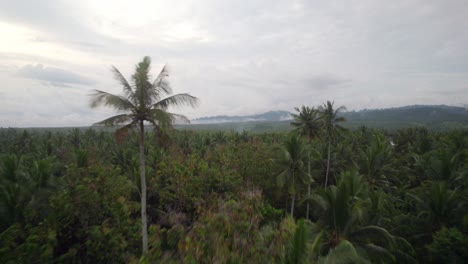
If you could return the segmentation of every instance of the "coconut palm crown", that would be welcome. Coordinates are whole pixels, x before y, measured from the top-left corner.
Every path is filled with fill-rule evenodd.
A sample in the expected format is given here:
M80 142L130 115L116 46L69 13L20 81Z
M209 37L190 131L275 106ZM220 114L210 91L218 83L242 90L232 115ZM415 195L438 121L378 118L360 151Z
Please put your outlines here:
M167 81L168 73L167 67L164 66L158 76L152 82L150 73L151 65L151 61L150 57L144 57L142 61L136 65L135 73L131 77L130 82L126 79L116 67L112 66L115 79L119 81L123 89L123 95L116 95L95 89L92 94L91 107L94 108L102 105L111 107L118 111L127 113L119 114L96 123L94 125L112 125L127 124L118 131L125 131L132 127L140 124L145 121L149 122L157 128L165 127L169 125L177 119L188 121L186 117L182 115L167 112L168 106L178 106L183 105L196 106L197 102L197 98L185 93L172 95L172 89Z
M295 108L296 113L290 115L295 119L291 123L292 126L296 127L296 131L297 131L302 135L306 136L309 144L310 144L313 138L318 136L321 130L322 123L321 116L319 110L313 107L311 108L307 106L303 106L300 108Z

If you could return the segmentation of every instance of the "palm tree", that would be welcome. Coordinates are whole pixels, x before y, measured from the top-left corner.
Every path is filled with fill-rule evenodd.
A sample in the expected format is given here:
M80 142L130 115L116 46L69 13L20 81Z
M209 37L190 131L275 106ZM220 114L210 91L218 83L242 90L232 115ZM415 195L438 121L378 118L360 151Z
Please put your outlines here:
M323 122L323 127L325 131L328 141L328 146L327 165L325 181L325 188L328 184L328 179L330 167L330 162L331 146L332 142L336 140L336 138L338 131L343 129L338 123L345 121L347 120L343 117L338 116L340 112L346 110L346 109L343 105L336 109L333 108L334 102L327 101L326 103L322 105L319 109L320 110Z
M319 111L313 107L311 108L307 106L303 106L300 108L295 108L298 114L291 114L294 120L291 125L295 126L297 131L302 135L307 137L308 142L309 146L308 155L308 174L311 175L310 145L312 141L312 139L318 136L321 128L321 117ZM309 215L310 207L309 201L307 201L306 212L306 219L309 219ZM311 185L309 182L308 187L308 195L310 197Z
M456 189L454 190L449 189L447 182L441 181L432 181L429 186L422 187L422 192L421 196L410 194L409 195L416 200L418 207L419 215L429 222L431 228L431 232L449 224L453 217L452 217L457 208L457 197L458 193Z
M312 107L312 108L305 106L300 107L302 108L295 108L297 114L291 114L294 120L291 125L295 126L297 131L302 135L306 136L309 144L311 143L312 139L318 136L321 129L321 118L320 113L317 108Z
M362 177L355 171L346 171L340 176L337 186L331 185L311 198L317 206L319 218L317 222L312 224L312 232L316 234L313 238L317 256L330 254L337 250L344 243L349 243L360 252L365 252L371 258L394 258L389 250L394 245L394 237L385 229L381 227L365 224L367 212L366 208L369 207L370 203L367 184Z
M153 125L156 131L158 131L169 126L177 119L188 121L185 116L167 112L169 106L173 106L184 105L195 106L197 102L197 98L185 93L172 95L172 90L167 81L168 71L165 65L154 81L151 81L150 68L152 60L148 57L144 57L142 61L136 65L135 73L131 77L130 82L126 80L117 68L112 65L112 70L116 79L118 80L123 89L123 95L116 95L101 91L96 89L92 95L91 107L97 107L103 105L111 107L124 113L108 118L94 125L111 125L126 124L116 131L116 136L121 137L127 134L127 131L135 127L139 127L140 141L139 139L140 157L139 166L141 190L142 245L144 254L148 253L147 212L147 196L145 170L144 127L145 121Z
M296 195L296 189L302 180L303 183L310 183L312 179L309 174L305 171L304 165L305 151L300 138L295 135L291 135L288 139L284 144L284 155L282 160L280 160L280 163L284 169L277 177L277 184L281 187L286 184L288 189L288 193L290 194L292 199L291 204L291 218L294 214L295 199Z
M388 180L385 174L392 170L391 165L391 161L392 150L391 146L389 142L382 133L377 133L373 135L372 141L368 147L360 151L359 167L361 172L365 175L369 184L370 184L371 188L378 187L388 185Z

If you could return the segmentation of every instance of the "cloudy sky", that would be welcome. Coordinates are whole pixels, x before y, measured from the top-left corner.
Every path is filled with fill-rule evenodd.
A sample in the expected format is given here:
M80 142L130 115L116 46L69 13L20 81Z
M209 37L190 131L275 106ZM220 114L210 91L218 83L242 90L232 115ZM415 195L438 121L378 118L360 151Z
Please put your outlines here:
M131 75L136 63L146 55L152 57L154 77L165 63L171 70L170 81L175 92L187 92L202 99L197 109L182 108L173 110L192 118L222 114L232 115L253 114L271 110L290 110L303 104L312 106L331 100L350 109L379 108L417 104L445 104L462 106L468 102L468 0L414 0L390 1L358 0L354 1L272 0L227 1L219 0L151 0L145 1L95 0L0 0L0 127L59 126L85 126L101 120L114 113L107 109L90 109L88 95L93 88L118 93L121 89L110 73L110 65L116 66L127 78Z

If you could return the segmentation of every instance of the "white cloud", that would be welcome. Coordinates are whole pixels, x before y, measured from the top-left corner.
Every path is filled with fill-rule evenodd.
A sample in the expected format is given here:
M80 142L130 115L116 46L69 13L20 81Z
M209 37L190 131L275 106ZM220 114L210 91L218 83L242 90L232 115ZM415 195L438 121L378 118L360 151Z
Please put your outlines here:
M50 67L45 67L41 64L33 65L29 64L20 68L17 72L17 76L44 81L57 86L66 86L72 84L87 85L91 85L95 83L94 81L88 78L79 75L73 72L58 68Z
M345 105L350 109L396 106L415 103L462 104L468 101L467 81L468 73L468 20L465 13L468 4L465 0L429 1L423 0L379 1L365 0L345 1L311 1L307 0L281 1L256 0L248 2L207 0L141 1L137 4L124 0L80 1L50 0L38 2L22 0L0 2L0 65L0 82L9 86L1 90L0 99L9 103L0 106L0 126L9 126L13 120L21 120L23 125L42 123L58 125L90 124L106 117L111 111L89 109L87 95L91 89L100 89L119 94L120 88L108 69L111 64L116 66L129 78L136 64L145 54L154 58L154 76L165 62L171 66L171 81L175 92L189 92L202 100L198 109L181 108L175 110L192 118L220 114L249 114L278 109L290 110L303 104L316 105L328 100L335 100L337 105ZM49 99L58 97L70 102L49 104ZM70 86L67 90L54 87L53 83ZM9 113L24 113L8 119ZM33 79L19 78L18 74Z

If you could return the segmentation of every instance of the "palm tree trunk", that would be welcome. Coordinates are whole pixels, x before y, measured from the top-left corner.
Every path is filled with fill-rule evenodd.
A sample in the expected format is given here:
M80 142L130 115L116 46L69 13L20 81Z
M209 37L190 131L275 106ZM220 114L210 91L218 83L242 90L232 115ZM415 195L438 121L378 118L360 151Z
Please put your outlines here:
M142 229L142 251L143 255L148 254L148 242L147 219L147 190L145 172L145 167L144 144L144 122L140 120L140 140L139 144L140 150L140 170L141 192L141 207Z
M311 172L310 155L310 149L309 147L308 154L308 173L310 177ZM309 220L309 213L310 207L309 200L307 200L306 215L306 219ZM311 185L311 183L309 183L308 186L308 198L310 197ZM310 146L310 142L309 140L309 144Z
M328 151L327 164L326 177L325 182L325 186L326 188L328 184L328 180L330 165L330 161L331 145L331 139L330 137L328 144Z
M291 212L291 217L293 217L294 213L295 198L295 195L292 195L291 209L290 214Z

